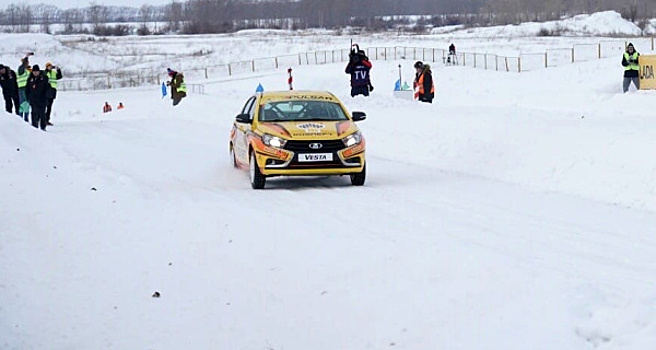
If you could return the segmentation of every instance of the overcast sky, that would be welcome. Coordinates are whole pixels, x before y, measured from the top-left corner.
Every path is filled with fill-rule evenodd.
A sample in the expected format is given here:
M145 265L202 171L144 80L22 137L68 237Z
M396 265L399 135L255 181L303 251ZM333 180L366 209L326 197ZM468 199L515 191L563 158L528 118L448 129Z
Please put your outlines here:
M31 5L33 5L45 3L54 5L62 9L87 7L93 1L87 0L14 0L0 0L0 9L3 10L10 4L21 4L25 3ZM156 5L162 5L171 3L173 0L94 0L95 3L102 5L128 6L140 8L143 4ZM176 0L176 2L182 2L182 0Z

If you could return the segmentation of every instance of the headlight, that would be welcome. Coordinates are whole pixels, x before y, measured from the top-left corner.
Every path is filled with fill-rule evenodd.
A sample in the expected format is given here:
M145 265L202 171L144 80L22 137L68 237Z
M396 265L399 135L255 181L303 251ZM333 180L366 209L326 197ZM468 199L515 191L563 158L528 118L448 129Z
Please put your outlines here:
M265 145L276 148L283 148L287 140L268 134L265 134L262 136L262 140Z
M362 142L362 135L360 131L358 131L342 139L343 142L346 147L351 147L358 144Z

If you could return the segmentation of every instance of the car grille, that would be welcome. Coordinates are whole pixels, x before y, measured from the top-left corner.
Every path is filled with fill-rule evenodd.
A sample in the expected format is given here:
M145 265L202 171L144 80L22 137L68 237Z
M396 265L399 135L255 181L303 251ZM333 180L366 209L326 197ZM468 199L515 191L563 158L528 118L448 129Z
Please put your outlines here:
M285 145L284 149L296 152L308 152L325 153L337 151L341 150L346 148L344 144L341 140L309 140L305 141L293 140L288 140ZM312 144L321 144L322 148L314 149L309 146Z

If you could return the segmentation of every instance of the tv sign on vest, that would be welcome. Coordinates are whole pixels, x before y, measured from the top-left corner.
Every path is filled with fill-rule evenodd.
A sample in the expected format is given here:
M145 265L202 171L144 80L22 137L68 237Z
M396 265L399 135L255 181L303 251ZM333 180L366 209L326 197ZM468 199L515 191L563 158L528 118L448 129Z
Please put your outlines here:
M639 58L639 62L640 70L639 69L640 88L641 90L656 89L656 79L655 75L656 59L656 55L641 55Z

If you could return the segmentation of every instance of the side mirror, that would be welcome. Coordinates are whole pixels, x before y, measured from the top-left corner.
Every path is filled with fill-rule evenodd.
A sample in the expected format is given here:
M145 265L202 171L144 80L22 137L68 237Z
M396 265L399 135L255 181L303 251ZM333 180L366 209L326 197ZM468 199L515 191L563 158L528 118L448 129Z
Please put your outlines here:
M240 123L244 123L251 124L252 122L252 121L249 114L240 114L236 116L235 120Z
M356 121L361 121L366 119L366 114L363 112L358 111L354 111L353 113L352 111L352 117L353 121L358 122Z

